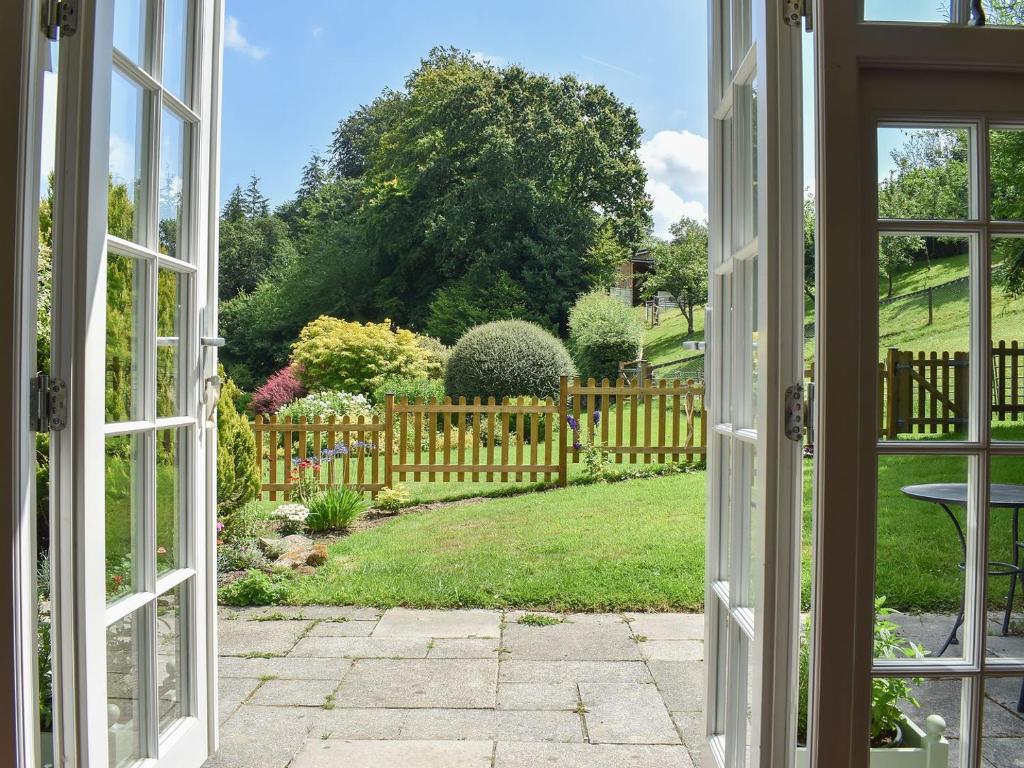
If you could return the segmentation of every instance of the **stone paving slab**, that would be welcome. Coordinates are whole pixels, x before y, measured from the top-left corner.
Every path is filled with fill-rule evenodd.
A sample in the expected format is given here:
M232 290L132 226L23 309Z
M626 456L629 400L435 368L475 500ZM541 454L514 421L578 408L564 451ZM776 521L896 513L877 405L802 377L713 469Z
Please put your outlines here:
M503 647L508 648L513 659L592 661L616 661L639 660L641 656L629 625L618 615L603 614L597 615L568 615L563 623L545 626L519 624L517 620L520 614L513 613L508 616L502 636Z
M375 627L377 622L373 621L318 621L307 633L306 637L368 637Z
M591 743L634 744L680 744L680 738L655 685L647 683L626 685L613 683L596 683L584 682L579 685L588 735Z
M702 712L705 700L706 673L703 662L687 661L683 662L671 661L649 661L647 665L668 709L675 712Z
M312 622L303 620L259 621L236 620L219 622L218 635L220 656L243 656L247 654L261 653L286 654L309 628Z
M704 652L703 641L689 640L647 640L637 644L642 658L649 661L702 661Z
M501 649L499 639L481 639L443 638L430 641L428 658L496 658Z
M389 768L490 768L494 746L492 741L352 741L327 739L308 742L291 764L291 768Z
M644 636L651 640L703 640L704 634L704 614L666 614L628 613L624 615L628 621L634 634Z
M456 638L500 638L502 615L497 611L478 610L415 610L396 608L387 611L381 619L373 633L373 637Z
M546 661L517 659L513 654L510 658L502 660L499 672L499 682L554 683L569 681L577 683L582 681L597 682L652 682L653 679L647 665L641 661L611 662L587 661Z
M246 704L270 706L311 707L323 707L329 697L338 686L338 681L332 680L289 680L275 679L265 681L248 700Z
M220 749L217 755L207 763L208 768L285 768L294 755L304 746L309 729L314 723L314 709L286 707L253 707L243 704L225 723L220 730Z
M685 747L677 746L622 745L564 744L512 743L498 743L495 755L494 768L532 768L536 766L549 766L553 768L694 768Z
M424 659L382 660L367 659L355 661L349 673L345 677L335 696L335 703L337 707L458 708L491 708L495 707L498 660L452 659Z
M291 619L316 619L327 620L336 619L377 621L385 612L380 609L363 607L347 606L327 606L311 605L309 606L273 606L250 608L221 608L221 618L232 616L245 619L258 617L281 616Z
M573 712L541 711L537 712L481 709L422 709L407 711L401 730L400 738L426 740L490 740L544 742L584 742L584 735L580 716Z
M349 659L320 659L287 657L275 658L246 658L221 656L218 664L219 674L222 684L225 679L238 678L264 678L269 677L285 679L308 680L330 679L341 680L347 673L353 662Z
M374 637L306 637L298 641L288 656L295 657L340 658L374 658L387 659L410 658L426 658L430 643L430 639L414 638L381 638Z
M403 709L370 708L364 709L335 709L323 709L315 714L313 727L309 738L349 740L385 740L398 739L401 733L401 728L408 711Z
M557 683L537 683L499 682L497 692L497 708L511 710L574 710L580 703L576 682L566 681Z
M219 682L218 697L218 711L219 723L223 723L262 682L259 678L252 677L240 678L226 678L222 677Z

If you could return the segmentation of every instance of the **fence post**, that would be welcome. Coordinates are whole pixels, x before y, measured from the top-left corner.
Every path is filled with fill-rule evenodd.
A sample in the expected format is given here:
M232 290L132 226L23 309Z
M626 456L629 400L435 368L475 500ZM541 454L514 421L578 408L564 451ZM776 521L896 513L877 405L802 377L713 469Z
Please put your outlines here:
M930 285L927 290L928 302L928 320L927 325L933 325L933 289Z
M568 446L567 437L568 425L567 421L568 411L568 377L563 374L560 378L560 385L558 411L559 445L559 466L558 483L560 487L567 487L567 454Z
M953 430L961 429L966 427L969 410L969 383L968 352L954 352L954 407L956 411L956 418L964 420L963 424L957 423Z
M392 488L393 444L393 429L394 393L386 393L385 399L384 420L384 473L382 481L384 487L388 488Z
M887 388L888 393L886 423L886 435L887 439L893 439L898 435L897 416L897 411L899 400L897 382L897 364L900 358L899 350L891 347L887 353L886 366Z

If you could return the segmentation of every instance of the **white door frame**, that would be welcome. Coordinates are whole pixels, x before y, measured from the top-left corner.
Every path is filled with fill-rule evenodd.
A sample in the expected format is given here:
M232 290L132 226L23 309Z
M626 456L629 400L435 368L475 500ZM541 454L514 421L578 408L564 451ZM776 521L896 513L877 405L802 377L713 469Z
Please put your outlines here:
M0 753L17 765L34 765L38 754L36 695L35 486L35 445L29 426L29 377L35 366L35 303L38 244L38 211L41 144L43 70L48 52L41 26L41 1L5 3L0 9L0 70L6 74L0 81L0 273L8 278L0 281L0 360L5 374L0 378L0 400L3 404L0 431L0 537L7 543L9 555L0 566L0 623L5 629L0 638Z
M57 547L74 555L73 567L55 573L55 674L54 685L58 759L68 766L106 765L108 743L105 665L89 663L105 657L110 615L138 608L141 617L150 617L159 583L152 574L139 576L141 590L113 607L107 604L103 569L104 527L90 520L89 510L103 504L104 452L101 441L110 428L105 422L105 391L107 204L111 71L113 60L113 2L81 4L76 34L62 41L58 117L66 124L64 145L58 146L54 262L55 295L63 296L60 326L54 324L53 375L69 384L69 426L53 436L53 465L61 474L51 477ZM199 336L215 334L216 311L192 321L191 309L180 318L181 355L189 383L182 417L156 418L151 406L134 430L146 435L163 428L180 429L196 438L195 448L184 451L198 481L182 486L183 561L167 579L180 584L196 603L192 618L176 626L192 658L179 673L186 679L194 709L168 732L158 749L162 760L172 754L186 765L199 764L217 743L216 684L214 504L215 438L203 415L201 380L216 371L216 354L199 349ZM152 131L169 109L191 126L184 154L184 173L189 196L179 245L186 245L191 265L157 254L154 202L149 205L148 247L118 240L117 249L148 265L149 285L143 294L154 304L157 266L189 276L188 302L202 306L216 294L215 283L205 279L205 267L216 262L217 152L219 121L220 35L224 4L219 0L193 0L198 30L192 46L191 106L166 93L157 80L122 56L118 65L152 93L147 111ZM156 756L155 706L141 704L142 752ZM146 136L150 201L157 191L159 145ZM143 692L153 692L157 679L156 660L145 658L137 669ZM155 320L146 319L147 349L155 357ZM144 392L154 389L152 363L145 363ZM154 503L153 480L147 480L141 493L147 504ZM152 543L153 523L143 520L144 536ZM143 630L153 649L156 641L151 628ZM150 26L147 33L160 40L160 27ZM187 508L196 510L189 523Z
M803 381L803 258L801 132L801 42L799 29L785 24L779 3L743 0L712 0L709 4L710 263L709 369L715 385L709 392L708 508L705 643L707 651L707 734L713 759L730 768L745 764L748 743L751 766L787 766L795 760L797 656L799 631L802 444L785 436L784 399L787 388ZM756 146L756 196L752 190L750 146ZM756 294L757 317L751 313L750 302ZM756 136L750 132L751 119L756 117ZM750 96L756 81L756 100Z
M877 313L876 218L877 170L874 138L865 139L867 81L881 71L942 70L947 78L959 70L975 73L1024 72L1024 31L1013 29L859 23L860 3L819 0L814 4L817 137L818 270L817 365L818 398L817 475L815 487L814 590L814 628L811 679L810 746L814 766L861 768L868 763L871 675L901 672L872 665L878 441L877 428ZM962 670L967 696L980 706L977 688L969 674ZM966 4L957 0L951 9L953 18L964 19ZM972 109L971 103L947 103L950 112ZM932 74L932 97L942 98ZM987 366L975 366L983 377ZM975 647L985 639L974 637Z

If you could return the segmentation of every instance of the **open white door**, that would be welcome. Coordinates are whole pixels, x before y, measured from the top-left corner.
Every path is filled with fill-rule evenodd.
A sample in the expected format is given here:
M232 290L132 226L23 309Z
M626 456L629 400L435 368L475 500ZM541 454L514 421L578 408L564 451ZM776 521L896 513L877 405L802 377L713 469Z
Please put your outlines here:
M215 358L201 346L202 323L211 294L208 277L215 262L216 176L212 152L215 146L222 4L211 0L102 0L59 6L75 12L61 31L56 193L53 376L67 387L67 426L54 433L53 497L59 517L53 555L57 576L54 625L57 765L89 768L152 765L196 768L208 757L215 689L210 671L213 638L212 510L207 502L209 456L203 380L214 372Z
M710 420L709 443L706 626L708 669L707 730L711 754L720 766L786 766L795 759L796 642L799 622L799 563L802 429L797 421L787 422L787 412L802 416L803 303L800 148L800 27L784 17L785 3L762 0L711 0L710 134L711 138L709 356L707 372Z

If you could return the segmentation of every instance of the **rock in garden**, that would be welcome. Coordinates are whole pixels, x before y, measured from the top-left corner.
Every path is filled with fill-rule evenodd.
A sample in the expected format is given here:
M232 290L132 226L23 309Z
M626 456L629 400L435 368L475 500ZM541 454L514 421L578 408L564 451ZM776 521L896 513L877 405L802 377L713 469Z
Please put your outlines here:
M326 547L323 543L316 543L313 546L306 561L307 565L312 566L319 566L325 564L328 558L328 551Z

